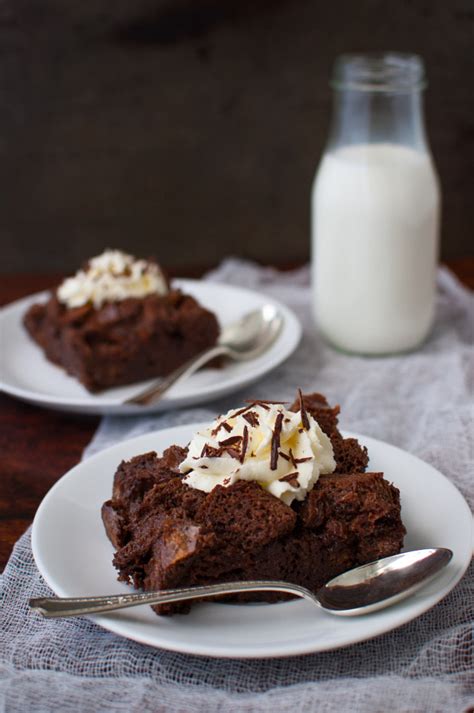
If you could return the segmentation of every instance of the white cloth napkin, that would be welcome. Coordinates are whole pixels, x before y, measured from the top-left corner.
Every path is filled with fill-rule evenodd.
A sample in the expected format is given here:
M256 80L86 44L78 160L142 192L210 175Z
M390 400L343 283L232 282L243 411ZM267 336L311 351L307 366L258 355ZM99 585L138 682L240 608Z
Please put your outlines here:
M378 713L382 711L467 711L474 703L473 619L474 609L474 572L472 567L456 589L431 611L395 631L368 642L333 652L298 657L255 661L206 659L153 649L108 633L86 619L44 620L28 611L28 598L49 593L33 562L28 531L18 542L1 580L0 645L0 709L13 713L34 712L159 711L216 713L224 711L251 712L350 712ZM285 274L230 258L206 279L254 288L284 302L296 312L304 327L303 343L289 360L250 388L252 397L292 399L297 385L305 391L318 390L342 407L341 427L386 440L415 454L437 467L458 486L472 506L474 495L472 475L473 453L473 418L472 401L474 378L473 341L474 298L446 269L439 270L437 316L434 332L423 348L409 355L379 359L345 356L325 346L316 332L311 317L308 267ZM248 395L245 390L213 403L143 418L104 418L85 456L125 438L167 426L206 420L234 405Z

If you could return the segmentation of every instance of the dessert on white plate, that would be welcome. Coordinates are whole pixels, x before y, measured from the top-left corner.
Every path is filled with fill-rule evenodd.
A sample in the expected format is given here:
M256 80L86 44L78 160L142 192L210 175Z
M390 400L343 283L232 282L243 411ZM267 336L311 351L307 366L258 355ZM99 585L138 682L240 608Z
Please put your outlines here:
M0 328L2 332L2 357L0 361L0 387L11 395L38 405L63 411L102 414L143 414L196 404L212 400L237 390L257 380L287 359L298 345L301 335L301 325L293 312L280 302L251 290L200 280L176 278L172 286L193 298L205 309L215 314L222 328L239 320L247 313L260 309L265 305L271 305L283 316L283 326L275 341L265 353L248 363L226 362L221 369L203 368L181 383L174 385L158 403L146 406L123 403L153 382L144 380L139 384L117 387L98 393L91 394L74 378L46 358L24 328L22 323L25 312L34 304L45 303L50 299L50 292L39 293L10 304L0 310Z
M213 311L203 308L195 298L169 284L159 265L154 260L137 260L132 256L117 250L107 250L93 258L73 276L63 281L46 303L33 304L25 313L24 323L27 330L49 360L62 367L72 376L77 378L91 393L167 375L193 357L216 344L220 329Z

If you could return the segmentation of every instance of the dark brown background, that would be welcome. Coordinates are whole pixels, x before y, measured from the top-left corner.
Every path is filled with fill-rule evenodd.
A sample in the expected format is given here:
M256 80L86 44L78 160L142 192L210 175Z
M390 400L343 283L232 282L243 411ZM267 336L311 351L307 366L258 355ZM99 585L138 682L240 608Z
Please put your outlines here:
M0 11L0 271L73 270L80 261L107 246L120 247L146 255L153 253L167 266L212 264L231 252L265 261L306 259L309 251L309 189L325 139L330 109L327 79L334 56L343 51L392 49L419 52L426 61L430 85L426 100L429 133L444 192L443 257L450 258L471 254L474 211L471 176L474 163L474 109L472 96L474 7L471 0L372 0L319 2L315 0L96 0L3 0Z

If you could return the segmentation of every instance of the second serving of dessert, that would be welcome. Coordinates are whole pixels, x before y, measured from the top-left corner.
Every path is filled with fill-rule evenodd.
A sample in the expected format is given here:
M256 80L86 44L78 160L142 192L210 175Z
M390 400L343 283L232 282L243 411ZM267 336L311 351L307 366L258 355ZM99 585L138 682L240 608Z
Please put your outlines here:
M62 367L92 392L166 375L192 357L215 344L219 335L219 327L216 315L198 303L196 299L171 285L159 265L153 260L142 260L117 250L105 250L102 254L89 260L75 275L63 281L46 302L32 305L24 315L24 324L28 332L50 361Z
M116 549L113 562L119 573L119 579L149 591L240 580L278 579L302 585L315 592L329 579L358 565L400 552L406 532L401 519L399 491L378 472L366 472L370 456L355 438L343 438L338 428L339 407L331 407L323 395L299 393L293 405L261 400L251 401L216 418L214 422L194 435L187 447L172 445L160 456L155 452L144 453L120 464L115 474L112 496L101 508L106 533ZM286 597L278 593L266 592L233 596L233 600L274 601ZM159 615L190 611L189 602L154 607Z

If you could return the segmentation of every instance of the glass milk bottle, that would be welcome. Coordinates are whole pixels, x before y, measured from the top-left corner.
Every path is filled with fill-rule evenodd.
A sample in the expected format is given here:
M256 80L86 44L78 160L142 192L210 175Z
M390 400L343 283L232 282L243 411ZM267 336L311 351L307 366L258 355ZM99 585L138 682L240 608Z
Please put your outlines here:
M425 135L422 107L422 93L425 83L423 62L415 55L386 54L382 55L343 55L336 61L332 83L334 94L333 116L329 139L315 178L312 193L312 246L313 294L315 318L324 337L334 346L345 351L370 355L381 355L415 349L426 337L433 322L439 222L440 196L437 178Z

